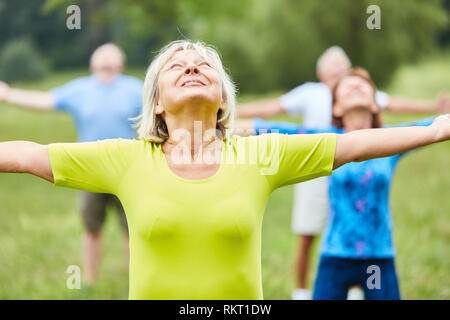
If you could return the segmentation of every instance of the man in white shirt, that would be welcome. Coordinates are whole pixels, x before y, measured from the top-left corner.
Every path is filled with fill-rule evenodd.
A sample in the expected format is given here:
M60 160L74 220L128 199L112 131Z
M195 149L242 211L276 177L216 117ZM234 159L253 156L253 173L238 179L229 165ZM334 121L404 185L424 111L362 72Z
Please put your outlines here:
M240 106L237 111L238 117L260 117L264 118L286 113L293 115L302 115L304 127L318 129L327 128L331 125L332 89L338 80L344 75L349 72L352 66L350 61L341 47L333 46L325 51L317 61L317 76L320 82L309 82L301 85L278 98L260 101ZM296 264L297 278L297 288L293 293L293 299L299 300L310 299L310 293L307 287L307 275L309 263L309 253L314 239L322 230L326 222L328 211L328 188L327 177L315 179L301 184L295 185L292 221L292 229L294 233L300 235L300 248ZM435 112L449 109L449 97L441 96L436 102L422 101L412 101L401 97L392 98L386 93L379 91L376 94L376 100L382 109L397 112Z

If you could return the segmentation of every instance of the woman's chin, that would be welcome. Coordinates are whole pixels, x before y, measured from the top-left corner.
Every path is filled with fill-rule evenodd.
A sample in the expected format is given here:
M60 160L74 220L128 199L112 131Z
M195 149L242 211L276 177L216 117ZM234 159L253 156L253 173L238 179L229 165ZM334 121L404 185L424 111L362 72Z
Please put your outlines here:
M203 90L193 90L189 92L187 92L178 100L178 104L181 105L185 105L200 104L202 105L207 104L216 105L220 105L220 98L204 92Z
M349 101L344 105L344 109L346 110L361 109L366 109L371 110L371 101L369 101L366 99L353 99Z

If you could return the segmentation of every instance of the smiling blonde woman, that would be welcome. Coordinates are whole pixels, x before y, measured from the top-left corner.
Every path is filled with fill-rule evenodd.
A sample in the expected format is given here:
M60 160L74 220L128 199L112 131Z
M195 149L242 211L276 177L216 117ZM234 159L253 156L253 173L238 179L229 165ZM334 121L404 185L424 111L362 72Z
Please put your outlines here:
M149 67L143 95L144 107L139 124L140 140L125 140L117 139L86 143L51 144L47 146L21 141L0 143L0 171L32 173L57 185L95 192L112 193L121 200L127 215L130 237L130 285L129 298L134 299L262 299L261 262L261 230L263 214L268 198L273 190L279 187L331 174L332 170L348 162L392 155L428 144L450 139L450 116L440 116L430 127L417 127L362 130L340 135L333 134L297 135L268 134L255 137L227 137L225 130L233 118L234 88L221 63L216 51L200 42L176 41L164 48Z

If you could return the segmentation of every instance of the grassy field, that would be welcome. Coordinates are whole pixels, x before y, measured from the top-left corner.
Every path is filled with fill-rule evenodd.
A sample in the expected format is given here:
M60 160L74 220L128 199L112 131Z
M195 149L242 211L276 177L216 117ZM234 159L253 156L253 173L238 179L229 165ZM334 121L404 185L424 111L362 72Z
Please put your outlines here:
M99 281L95 286L89 287L83 284L81 290L69 290L66 286L67 275L66 270L69 265L80 265L80 243L82 231L77 205L77 191L55 187L32 176L13 174L0 174L0 299L126 299L128 290L128 268L124 258L121 231L115 214L109 214L104 230L104 252ZM450 142L442 144L425 148L403 159L399 165L393 187L391 204L395 226L395 241L398 253L397 265L403 299L450 299L450 171ZM263 247L262 258L264 294L266 299L289 299L294 285L293 261L297 247L297 239L290 231L290 213L292 202L292 186L275 191L266 210L263 228ZM30 140L45 144L60 141L76 141L75 131L68 115L55 112L34 112L0 103L0 141L15 140ZM390 86L386 89L390 94L421 98L433 98L441 88L450 88L450 73L443 71L449 66L450 54L431 58L413 66L405 66L399 70ZM86 73L82 72L62 72L35 83L20 83L15 85L20 87L46 90ZM384 114L385 123L403 122L421 118L428 115L402 115ZM239 101L249 101L262 96L241 96ZM132 74L143 77L143 70L132 70ZM314 280L315 270L313 266L310 281ZM277 96L275 92L264 96Z

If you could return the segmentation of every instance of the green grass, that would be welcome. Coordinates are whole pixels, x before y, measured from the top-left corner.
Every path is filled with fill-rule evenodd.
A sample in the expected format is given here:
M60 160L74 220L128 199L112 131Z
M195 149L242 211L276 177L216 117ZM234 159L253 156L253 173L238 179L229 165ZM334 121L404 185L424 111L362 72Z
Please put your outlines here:
M69 189L57 188L32 176L13 174L0 174L0 299L126 299L128 288L128 267L124 258L122 233L115 214L109 214L104 230L104 249L99 281L92 288L82 284L82 290L70 290L66 288L66 270L69 265L80 265L80 249L82 228L77 207L77 192ZM418 151L400 161L393 186L391 204L395 226L395 241L398 253L397 264L403 299L450 299L450 293L450 176L449 172L450 146L448 142ZM266 299L289 299L294 285L294 259L297 248L297 237L290 232L292 196L292 186L275 191L270 200L266 211L263 229L263 247L262 258L264 295ZM42 143L61 141L73 141L77 138L71 120L66 114L54 112L35 112L0 103L0 141L15 140L30 140ZM450 55L441 55L412 66L403 67L397 73L392 83L386 90L392 94L424 99L434 97L441 88L450 88L450 73L443 72L450 62ZM87 72L64 72L55 74L39 82L15 84L20 87L46 90ZM403 122L421 118L428 115L404 115L384 114L385 123ZM275 96L280 93L269 93L263 96L241 96L240 101L250 101L257 98ZM132 74L142 78L144 70L131 70ZM316 271L313 265L310 276L311 285Z

